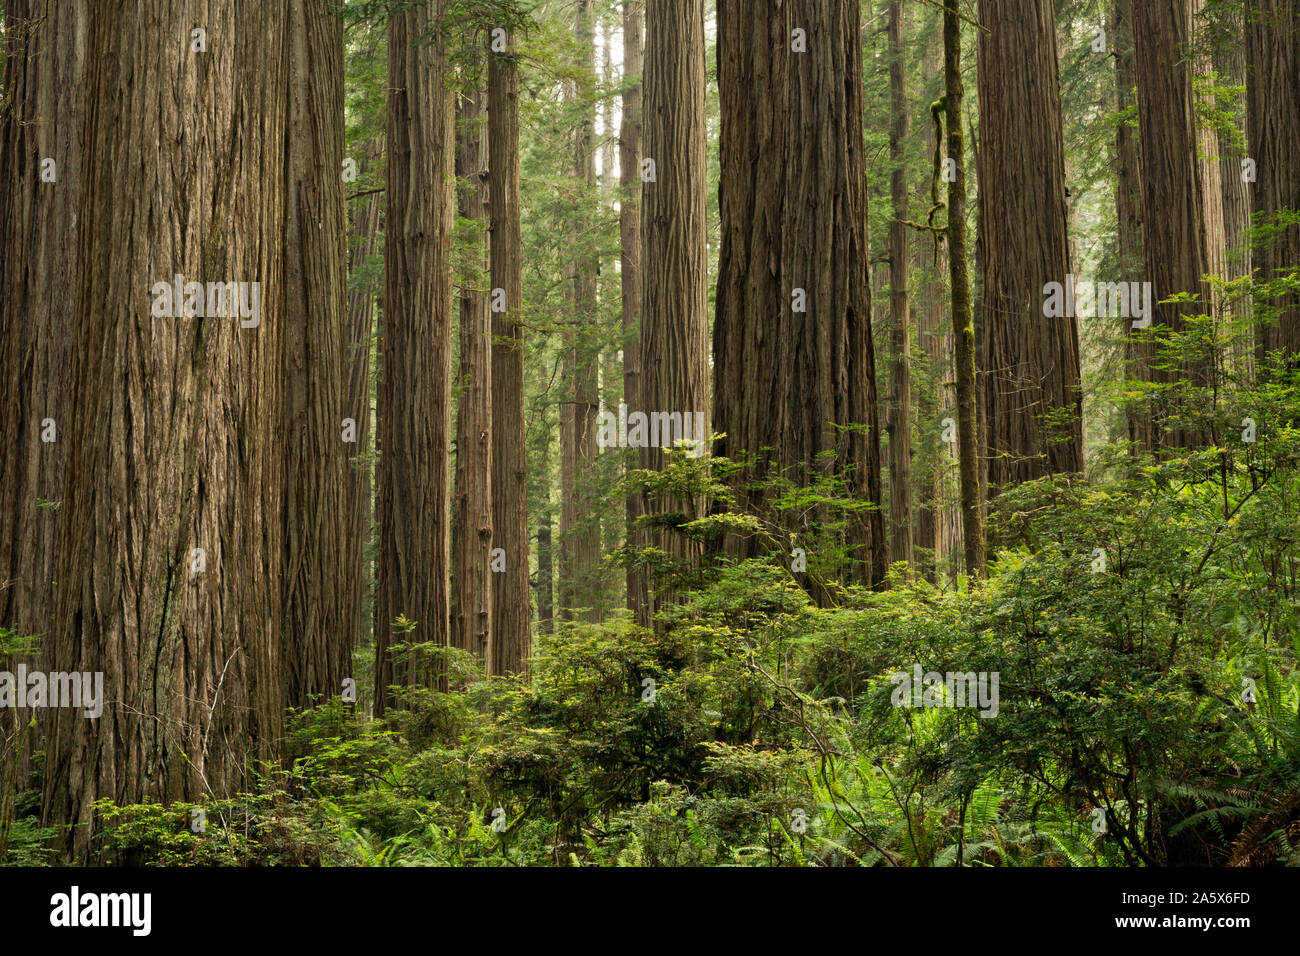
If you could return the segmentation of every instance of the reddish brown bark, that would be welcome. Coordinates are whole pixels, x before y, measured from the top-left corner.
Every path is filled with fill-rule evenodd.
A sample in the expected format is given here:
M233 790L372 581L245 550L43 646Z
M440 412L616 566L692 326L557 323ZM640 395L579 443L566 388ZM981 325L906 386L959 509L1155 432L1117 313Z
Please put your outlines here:
M848 475L853 494L878 506L881 500L879 433L866 246L867 197L864 176L859 9L851 0L799 0L780 6L721 0L718 5L718 67L721 102L721 243L714 337L714 430L726 433L717 452L734 459L747 452L764 457L756 476L782 471L799 481L808 467ZM883 517L877 507L865 513L850 533L857 580L875 586L883 581L887 553ZM794 29L803 31L807 52L794 52ZM801 289L806 311L793 311ZM814 529L802 525L792 531L805 534Z
M888 427L890 471L890 561L914 563L912 499L912 445L911 320L909 305L910 251L905 220L908 216L908 191L904 144L908 134L908 107L903 56L903 13L901 0L891 0L889 8L891 125L890 138L892 215L889 241L890 307L893 359L891 375L892 405Z
M1204 281L1206 242L1201 170L1198 165L1191 68L1187 45L1190 34L1188 0L1145 0L1132 6L1141 173L1143 244L1146 274L1155 299L1164 299L1184 291L1196 295L1196 302L1152 306L1152 324L1177 332L1186 330L1185 315L1210 311L1210 292ZM1158 359L1149 374L1152 381L1169 382L1184 379L1203 385L1209 383L1211 369L1207 362L1191 360L1176 369ZM1153 449L1164 446L1186 446L1201 441L1192 431L1166 429L1163 422L1168 407L1159 402L1153 410Z
M350 445L343 442L348 334L346 304L347 262L343 179L343 27L329 0L301 0L290 5L289 50L290 94L286 138L288 169L285 220L285 295L289 307L283 342L285 475L283 489L283 571L285 706L304 707L313 695L337 696L351 669L351 654L359 638L359 592L345 583L353 573L354 540L349 538L351 499L348 493Z
M1247 5L1247 87L1249 148L1256 165L1256 181L1251 187L1253 212L1266 220L1283 210L1300 211L1300 86L1300 4L1295 0L1251 0ZM1292 293L1265 303L1271 315L1262 320L1259 331L1260 357L1272 350L1283 350L1291 363L1300 351L1300 295ZM1300 264L1300 224L1292 223L1255 249L1255 260L1261 281L1275 280L1283 268Z
M494 595L493 608L494 646L491 673L517 673L524 669L531 650L531 610L529 596L529 543L527 527L527 488L524 403L522 299L518 92L518 68L513 36L507 38L507 53L489 54L489 161L491 226L490 271L492 288L502 290L505 310L492 313L492 377L493 411L492 434L492 546L505 551L506 572L493 575Z
M619 140L620 192L620 270L624 381L624 405L633 410L643 407L640 396L641 364L639 330L642 306L641 257L641 219L642 91L644 3L636 1L623 3L623 27L622 36L624 89ZM642 626L649 625L650 615L648 579L644 568L630 565L626 573L627 605ZM627 541L631 547L644 547L644 537L635 524L640 512L640 496L632 492L626 499ZM628 469L640 466L637 452L627 454Z
M67 426L67 468L49 661L52 670L104 672L105 708L99 720L65 708L50 710L43 818L47 824L73 824L60 834L78 856L88 850L93 803L102 797L128 803L231 794L247 783L246 768L278 756L281 744L282 512L284 398L281 337L286 324L284 268L289 48L288 8L220 2L198 8L155 0L121 3L92 2L87 19L83 184L76 209L82 225L69 295L80 332L68 369L79 400ZM247 328L242 317L171 317L154 290L177 274L192 282L258 282L260 300ZM208 51L192 52L187 34L160 43L160 22L203 23ZM205 550L205 570L195 571L194 548ZM157 142L177 144L160 155Z
M647 11L645 71L645 157L655 161L655 180L642 186L643 309L638 350L641 374L639 405L634 412L680 414L684 428L709 433L708 332L707 302L704 17L704 0L689 0L676 4L651 4ZM648 535L647 543L682 562L698 556L698 547L681 534L663 528ZM644 514L680 514L687 520L694 518L701 503L659 498L642 500ZM659 471L665 464L663 448L648 444L640 449L640 468ZM644 622L673 595L658 584L653 589ZM659 435L660 446L669 444L674 437Z
M987 426L985 486L990 496L1003 486L1054 472L1077 472L1083 469L1082 408L1077 322L1073 316L1044 317L1044 284L1068 282L1069 264L1064 156L1053 6L1050 0L981 0L978 71L981 142L977 157L979 184L979 238L982 279L981 318L982 393Z
M492 412L491 327L488 290L481 287L487 276L487 231L474 235L459 293L459 367L456 386L458 396L453 531L453 645L476 654L490 666L492 659L492 613L493 609L491 447ZM488 212L487 153L483 147L486 98L477 88L459 96L456 163L460 217L480 228ZM503 551L501 558L508 574L508 560Z
M390 700L389 685L429 684L433 676L408 665L397 671L388 649L393 640L447 645L449 634L449 464L452 313L450 295L448 249L452 225L450 183L451 106L446 92L444 55L439 41L427 36L443 17L443 0L395 14L389 25L389 95L388 102L385 285L381 331L382 372L378 395L376 646L376 714L382 714ZM394 621L401 615L416 624L412 632L394 634Z
M577 250L571 262L570 319L564 334L564 377L568 393L561 415L560 594L561 615L571 620L575 609L584 608L583 619L598 620L601 614L599 511L591 500L591 474L596 455L596 427L599 408L596 365L598 354L590 335L595 323L598 261L588 248L587 228L579 218L573 241ZM576 0L575 37L578 56L569 95L580 115L573 137L573 176L576 187L584 198L595 190L595 168L593 138L594 112L594 41L591 0Z

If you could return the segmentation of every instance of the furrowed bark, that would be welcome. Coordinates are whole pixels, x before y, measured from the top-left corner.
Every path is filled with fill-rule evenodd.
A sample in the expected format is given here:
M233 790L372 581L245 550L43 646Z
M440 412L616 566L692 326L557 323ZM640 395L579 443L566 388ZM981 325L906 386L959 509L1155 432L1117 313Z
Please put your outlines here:
M283 343L285 475L283 489L283 581L285 706L304 707L314 695L337 695L351 670L351 654L359 638L359 591L342 583L352 574L348 454L351 447L343 442L348 332L346 306L347 260L342 166L344 153L343 25L327 0L299 0L290 5L289 44L291 87L286 145L289 158L285 220L285 291L288 310Z
M490 273L492 289L502 289L505 309L492 312L492 547L505 550L506 572L493 575L493 626L495 635L490 673L518 673L525 668L531 650L531 612L529 590L529 541L527 527L527 486L524 399L518 93L518 68L513 36L507 36L507 52L489 54L489 103Z
M453 644L490 664L493 658L492 635L493 604L491 448L492 416L491 323L488 292L481 286L488 273L487 229L474 238L474 253L466 267L459 294L459 355L453 543ZM486 96L476 89L459 96L456 163L460 218L480 226L488 212L487 155L483 148ZM506 571L496 573L509 573L508 555L502 554Z
M984 575L985 551L983 496L979 459L975 360L976 342L970 298L965 229L966 205L966 176L964 139L961 127L961 105L964 89L961 73L961 20L953 9L945 8L944 15L945 124L947 131L947 157L952 163L953 175L947 189L947 231L958 414L958 437L963 543L966 572L973 577Z
M639 332L642 308L641 257L641 219L642 97L644 3L637 0L623 3L623 30L622 34L624 90L619 138L620 189L621 308L624 349L624 403L630 411L643 408L640 396L641 362ZM629 566L626 574L627 606L642 627L650 624L650 602L647 574L643 567ZM644 536L635 524L641 512L639 494L629 493L625 503L628 546L644 548ZM639 453L634 450L626 454L629 470L639 466Z
M388 650L393 641L447 645L449 636L449 462L452 317L448 253L452 225L450 148L453 132L441 42L426 36L443 17L444 0L395 14L389 25L389 79L387 153L385 288L381 334L382 375L378 393L379 433L377 475L378 546L376 592L376 714L380 716L392 701L389 685L433 686L438 676L419 672L409 662L397 670ZM394 632L394 621L401 615L416 625L410 633Z
M638 411L648 416L668 414L668 432L676 414L695 440L706 441L710 433L708 373L707 259L705 209L705 56L703 0L686 0L676 4L651 4L647 10L645 72L645 157L655 161L656 178L642 186L642 245L645 278L639 349L641 379ZM682 562L691 562L701 554L698 545L668 528L648 532L647 544ZM702 502L643 497L642 513L679 516L681 521L697 518ZM639 454L640 468L659 471L667 464L663 450L676 437L660 428L656 445L653 426ZM647 618L673 597L670 588L652 586Z
M725 0L718 4L718 66L721 101L721 243L714 337L714 430L726 433L716 451L734 460L749 452L762 458L741 482L785 472L799 484L809 483L808 469L846 477L849 493L875 506L855 520L847 536L854 580L874 587L883 583L887 553L881 502L879 432L866 245L867 196L864 173L859 9L850 0L798 0L780 7ZM804 542L820 521L783 529ZM744 506L769 512L762 498L743 491ZM756 542L740 542L737 553L753 553ZM806 42L805 53L792 49L796 42Z
M83 186L78 203L80 231L70 292L81 337L68 369L79 400L66 426L68 464L49 659L51 670L103 672L104 711L97 720L65 708L51 708L42 821L62 825L59 842L77 858L88 853L94 800L108 797L120 804L229 795L248 783L247 768L279 757L282 737L282 485L284 476L282 344L286 320L284 257L290 16L285 6L138 0L128 4L91 3L87 19ZM162 294L177 274L186 282L248 282L258 282L258 303L249 316L185 316L185 301L168 304ZM189 27L205 31L207 52L194 52ZM158 153L159 141L178 147Z
M980 33L978 78L981 140L978 157L982 306L983 398L988 432L984 483L990 496L1006 485L1057 472L1080 472L1083 468L1082 400L1077 320L1072 316L1044 316L1044 285L1070 282L1064 154L1053 6L1050 0L981 0L980 19L987 32Z

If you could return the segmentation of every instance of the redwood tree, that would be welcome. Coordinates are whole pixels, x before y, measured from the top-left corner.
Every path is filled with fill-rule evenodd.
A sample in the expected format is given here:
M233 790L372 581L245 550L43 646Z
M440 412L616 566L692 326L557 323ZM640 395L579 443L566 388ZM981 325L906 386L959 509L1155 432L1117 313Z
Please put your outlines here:
M860 514L849 534L858 580L874 586L883 582L887 552L881 503L878 412L867 269L865 171L859 5L853 0L795 0L783 5L718 0L718 68L721 103L720 158L721 241L714 336L714 431L725 433L717 452L734 459L747 452L760 456L753 478L782 471L803 483L805 468L849 476L850 491L877 506ZM816 530L808 523L791 529L797 536ZM751 507L763 505L747 494Z
M0 243L0 304L4 333L0 340L0 441L6 452L0 456L0 626L12 627L21 635L42 635L48 627L59 511L51 506L62 498L65 413L69 335L66 294L75 279L75 251L78 234L77 206L84 168L85 48L66 39L84 33L89 10L82 4L47 5L43 0L7 0L5 10L3 109L0 113Z
M978 402L976 376L976 339L970 295L966 237L966 177L965 146L961 123L964 88L961 71L961 22L955 9L947 6L943 14L945 95L943 100L947 158L953 172L947 190L947 231L958 421L959 471L964 556L967 575L983 575L985 558L983 484L979 462Z
M491 659L493 589L491 555L492 540L491 435L492 424L491 325L488 291L482 288L486 262L486 229L471 234L469 261L463 267L459 295L459 354L453 542L453 645L472 652L488 663ZM459 216L480 230L487 211L488 188L483 145L486 96L476 88L459 95L456 162Z
M521 672L529 658L531 642L524 402L518 92L518 67L513 33L506 33L506 50L489 53L489 101L490 277L494 296L501 289L504 308L492 310L492 347L491 366L493 409L492 434L492 546L505 552L506 572L493 574L493 624L495 635L491 673Z
M1292 212L1292 221L1256 248L1255 259L1261 281L1276 280L1282 267L1293 267L1300 263L1300 225L1294 218L1300 211L1300 82L1300 3L1295 0L1249 0L1247 7L1247 60L1251 66L1247 76L1247 139L1251 157L1255 160L1256 179L1251 187L1253 213L1266 220L1287 209ZM1300 353L1300 295L1292 293L1267 302L1269 309L1277 313L1262 322L1259 331L1259 352L1281 349L1292 357Z
M65 476L69 347L76 338L66 295L74 287L78 233L77 205L83 176L86 47L66 40L84 33L89 12L85 4L49 4L32 0L8 0L4 6L4 76L0 104L0 301L0 447L6 450L0 457L0 628L11 628L15 638L32 638L31 654L0 654L0 669L13 670L23 661L34 669L42 658L54 593L56 551ZM0 712L0 846L4 843L15 795L27 788L32 754L41 748L42 712L20 707Z
M575 215L568 323L563 336L563 374L567 393L561 415L560 590L561 615L571 620L575 607L588 608L583 617L596 620L600 615L599 579L600 549L599 513L590 500L589 484L596 453L596 425L599 406L596 365L591 333L595 323L598 261L589 247L586 215ZM593 143L595 59L591 0L577 0L575 7L575 47L577 54L569 90L570 103L577 116L573 136L573 188L583 204L595 186L595 156Z
M1117 123L1115 137L1115 193L1119 270L1118 281L1137 281L1143 274L1141 192L1137 130L1127 122ZM1116 110L1124 115L1132 108L1135 70L1132 12L1132 0L1116 0L1112 7L1110 31L1114 55ZM1124 337L1125 354L1130 374L1144 379L1149 378L1152 360L1152 346L1148 337L1134 332L1131 317L1121 316L1119 330ZM1126 408L1128 438L1135 449L1153 448L1152 418L1148 409L1133 404Z
M78 245L49 255L76 254L67 294L79 328L68 371L78 398L65 426L68 462L57 570L58 596L50 627L50 669L104 673L104 711L97 720L63 707L49 711L43 820L74 827L60 835L78 855L88 849L94 801L104 797L123 804L232 794L247 784L246 767L278 756L282 738L282 487L284 476L282 336L287 325L284 255L291 15L295 6L210 2L206 21L163 39L157 25L181 19L169 0L91 3L84 34L86 71ZM183 283L241 283L248 314L200 317L190 292L169 302L165 291L177 274Z
M443 16L444 0L395 13L389 25L385 285L380 344L382 369L378 395L376 630L376 713L382 714L389 699L388 686L424 680L409 667L397 674L388 649L393 639L446 645L449 633L449 459L452 320L448 252L452 220L449 159L453 130L441 41L431 36ZM401 616L415 624L412 632L394 635L394 620Z
M620 256L621 310L623 338L624 402L629 409L641 409L640 374L641 364L639 330L642 302L641 261L641 226L642 90L644 3L639 0L623 3L622 51L623 90L619 142L620 194ZM630 563L626 575L626 602L641 624L649 624L649 595L646 571L641 567ZM630 546L642 546L643 537L636 525L640 510L640 495L629 492L626 501L627 541ZM639 467L639 455L634 451L627 454L628 468Z
M908 134L908 108L903 57L903 17L901 0L890 0L889 8L891 129L890 134L892 220L889 239L890 298L893 362L891 380L893 399L888 429L890 445L890 561L914 562L913 544L911 470L912 445L911 422L911 320L909 310L910 252L907 235L908 189L904 147Z
M284 423L285 475L283 490L283 571L285 705L303 707L311 695L337 695L351 670L351 653L359 638L360 593L344 583L354 572L353 556L359 543L351 537L348 459L353 447L344 440L348 335L346 301L347 262L343 184L344 132L343 25L329 0L304 0L291 4L288 37L290 88L287 132L288 172L284 228L286 321L283 333L285 405Z
M642 187L643 306L638 351L641 378L636 411L680 413L684 424L696 425L696 412L702 413L705 433L708 428L708 336L705 201L705 57L703 0L685 0L674 4L651 3L647 8L644 106L645 158L654 162L655 176ZM660 529L646 542L681 560L695 554L688 538ZM645 513L692 513L688 503L658 499L642 501ZM640 449L640 467L656 471L665 465L663 449L648 443ZM638 616L646 624L653 613L653 603ZM654 604L666 598L656 590Z
M987 435L985 483L989 494L1006 485L1054 472L1077 472L1083 469L1082 401L1077 321L1073 316L1044 317L1044 284L1068 282L1069 264L1064 153L1052 0L981 0L978 62L980 141L977 157L979 184L979 239L982 281L980 348Z
M1165 299L1179 293L1193 293L1196 303L1169 303L1152 307L1152 323L1177 333L1186 330L1185 314L1209 311L1211 300L1202 276L1205 271L1205 229L1193 99L1192 72L1187 50L1189 35L1189 0L1135 0L1132 7L1141 177L1143 248L1146 272L1155 299ZM1200 385L1209 382L1205 363L1189 362L1176 369L1172 363L1157 361L1144 377L1167 383L1184 377ZM1162 402L1153 412L1151 451L1167 443L1178 446L1196 443L1197 436L1187 431L1168 432L1163 425L1164 407Z
M359 283L348 294L348 351L346 357L347 388L344 413L356 423L356 443L349 446L348 569L341 585L352 588L358 603L360 626L359 641L370 644L373 633L373 613L367 617L362 606L362 596L369 593L373 583L373 561L365 554L374 519L371 472L373 444L371 408L372 341L374 334L376 295L366 284ZM367 194L352 198L350 206L349 274L357 273L378 250L378 238L383 199L378 190L361 190ZM383 139L376 139L366 144L358 164L359 182L381 165L383 157Z
M1243 176L1243 160L1249 153L1246 135L1246 108L1237 108L1231 114L1233 121L1231 133L1220 130L1218 139L1219 179L1227 253L1227 278L1234 279L1251 274L1251 252L1248 234L1251 214L1251 185ZM1212 15L1213 57L1220 84L1246 87L1249 83L1245 57L1246 37L1244 12L1240 5L1213 8ZM1232 367L1247 382L1254 375L1256 333L1248 321L1235 324L1231 341ZM1250 296L1240 294L1228 297L1227 308L1235 316L1250 316Z

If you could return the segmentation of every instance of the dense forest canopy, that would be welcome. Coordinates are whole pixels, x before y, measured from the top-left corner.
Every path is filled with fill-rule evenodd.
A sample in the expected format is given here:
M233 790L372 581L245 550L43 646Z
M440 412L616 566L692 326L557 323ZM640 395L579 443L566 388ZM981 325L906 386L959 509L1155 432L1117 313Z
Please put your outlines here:
M1300 1L1291 0L288 0L4 0L0 54L0 863L33 864L1121 866L1300 865Z

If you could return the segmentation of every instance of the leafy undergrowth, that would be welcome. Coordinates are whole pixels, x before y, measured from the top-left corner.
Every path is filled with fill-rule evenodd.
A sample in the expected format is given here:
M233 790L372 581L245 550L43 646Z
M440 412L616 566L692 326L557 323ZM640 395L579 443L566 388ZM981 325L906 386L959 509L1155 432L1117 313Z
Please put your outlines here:
M171 865L1123 866L1300 864L1300 558L1298 430L1279 423L1247 450L1212 447L1167 462L1116 456L1092 478L1062 477L1022 483L995 500L989 530L996 547L986 580L933 583L896 573L889 591L836 586L833 564L847 560L833 494L789 496L764 521L739 513L707 461L681 457L666 473L676 493L706 495L720 505L689 527L707 549L704 561L674 570L668 556L642 553L680 596L651 631L618 616L599 624L571 623L537 639L528 678L485 677L473 656L420 643L402 646L412 668L445 674L448 690L406 689L381 720L337 699L289 716L288 764L262 772L252 793L195 805L100 806L97 852L102 862ZM783 546L740 561L716 543L729 534L769 543L787 539L782 509L821 512L825 539L796 535L819 587L797 579ZM952 687L900 694L900 677L915 671L998 680L996 695L957 705ZM9 835L9 861L35 859L48 835L21 818Z

